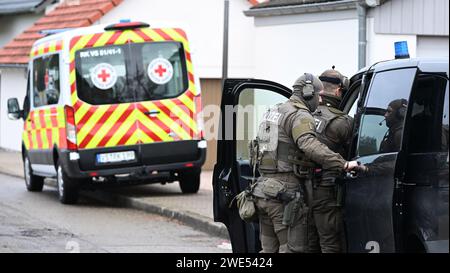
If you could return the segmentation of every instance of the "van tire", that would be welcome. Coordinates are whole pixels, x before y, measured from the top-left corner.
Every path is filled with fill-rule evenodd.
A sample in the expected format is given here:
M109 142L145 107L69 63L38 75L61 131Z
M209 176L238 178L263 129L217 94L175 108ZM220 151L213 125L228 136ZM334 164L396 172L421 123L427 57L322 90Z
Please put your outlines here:
M179 180L179 185L182 192L182 193L186 194L191 193L197 193L199 189L200 183L200 178L201 170L199 169L192 169L194 170L184 171L180 172L179 175L180 179Z
M61 165L59 161L58 160L57 167L57 188L59 201L63 204L75 204L78 202L79 194L79 185L77 180L69 178L66 174Z
M44 177L34 175L31 166L31 164L27 155L25 155L23 163L24 163L24 172L25 184L28 191L33 192L41 192L43 189L44 181Z

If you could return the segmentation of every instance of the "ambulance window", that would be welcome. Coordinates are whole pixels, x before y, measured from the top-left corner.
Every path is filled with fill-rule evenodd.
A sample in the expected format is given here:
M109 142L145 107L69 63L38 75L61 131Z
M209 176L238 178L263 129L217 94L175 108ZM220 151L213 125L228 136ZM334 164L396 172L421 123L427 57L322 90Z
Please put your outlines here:
M59 99L60 89L59 62L59 54L54 54L36 58L33 62L33 103L34 107L37 107L46 105L57 104Z
M125 51L126 46L106 46L108 47L82 49L76 52L76 80L78 97L85 102L96 105L103 104L110 104L134 101L134 95L128 87L126 80L127 74Z
M178 96L186 90L188 86L188 82L183 48L181 43L175 42L155 42L151 43L137 44L132 45L133 51L131 55L140 57L136 59L138 72L137 71L135 81L139 83L138 85L136 97L138 101L164 99Z

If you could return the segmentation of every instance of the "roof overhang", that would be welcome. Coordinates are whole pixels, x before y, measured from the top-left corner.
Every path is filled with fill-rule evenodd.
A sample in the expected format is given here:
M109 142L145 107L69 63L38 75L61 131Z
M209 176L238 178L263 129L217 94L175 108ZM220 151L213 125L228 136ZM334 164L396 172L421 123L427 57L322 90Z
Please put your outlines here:
M33 2L27 3L11 3L11 5L5 5L4 7L0 7L0 14L3 15L13 15L17 14L34 13L40 13L45 10L45 8L54 2L54 0L44 0L34 3Z
M368 5L367 1L361 0L343 0L341 1L335 1L325 2L311 3L273 7L263 7L259 8L257 7L244 11L244 15L251 17L261 17L272 16L289 15L310 13L319 12L338 11L356 9L358 1L368 7L373 7L381 5L388 0L373 0L374 5Z
M21 68L26 69L28 66L28 64L14 64L0 63L0 69L2 68L19 69Z

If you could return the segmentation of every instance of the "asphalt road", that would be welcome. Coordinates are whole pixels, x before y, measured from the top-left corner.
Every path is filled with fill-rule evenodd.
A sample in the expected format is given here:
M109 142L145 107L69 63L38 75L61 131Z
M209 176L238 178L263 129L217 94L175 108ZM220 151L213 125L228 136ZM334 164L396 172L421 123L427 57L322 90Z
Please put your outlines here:
M43 192L37 193L27 192L23 180L0 174L0 252L112 252L181 253L216 253L231 252L229 246L225 240L193 229L178 222L159 216L131 209L109 206L94 200L82 198L76 206L61 205L58 200L56 189L45 186Z

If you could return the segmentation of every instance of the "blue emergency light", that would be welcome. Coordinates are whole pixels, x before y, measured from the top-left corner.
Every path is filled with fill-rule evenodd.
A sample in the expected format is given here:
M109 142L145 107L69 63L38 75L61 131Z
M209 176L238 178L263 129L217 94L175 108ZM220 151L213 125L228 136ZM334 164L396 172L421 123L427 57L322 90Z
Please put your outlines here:
M403 59L410 58L407 41L398 41L400 42L395 42L395 59Z
M129 19L120 19L120 23L128 23L132 21Z

